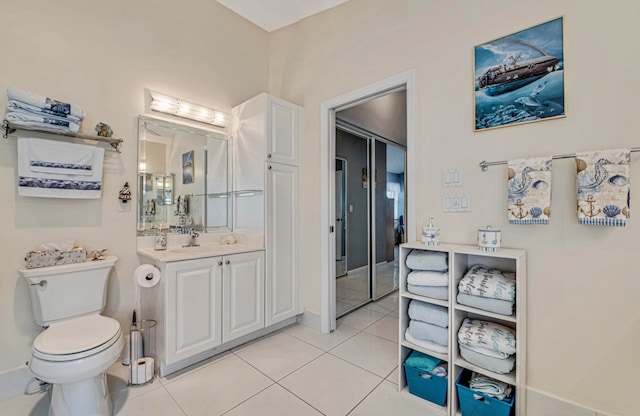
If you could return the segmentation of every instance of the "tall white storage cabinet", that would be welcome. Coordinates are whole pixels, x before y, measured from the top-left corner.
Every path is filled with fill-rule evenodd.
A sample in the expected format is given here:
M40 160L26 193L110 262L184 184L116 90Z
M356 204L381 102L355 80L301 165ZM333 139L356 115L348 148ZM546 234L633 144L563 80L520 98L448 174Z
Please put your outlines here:
M233 108L234 124L233 130L234 142L234 188L236 194L234 202L234 231L264 234L266 258L265 289L265 321L268 326L295 316L299 313L298 286L298 135L301 107L263 93Z
M448 392L445 406L439 406L424 400L425 406L433 410L435 414L452 416L461 414L456 386L456 381L461 372L466 369L480 373L515 386L515 416L525 416L526 406L526 251L511 249L502 249L496 252L481 251L477 246L446 244L431 246L418 243L410 243L401 245L400 254L400 266L399 335L400 339L399 364L399 390L409 395L403 363L412 351L416 350L448 362ZM458 345L458 330L465 317L494 322L514 329L516 334L516 368L508 374L498 374L471 364L460 356ZM516 304L514 314L510 316L489 312L457 303L458 284L468 270L475 264L483 265L505 271L515 272L516 278ZM407 291L407 277L410 271L406 265L406 258L412 250L427 250L447 253L449 272L449 300L440 300L417 295ZM446 307L449 313L448 350L446 354L440 354L427 350L405 340L405 332L409 325L408 307L412 299Z

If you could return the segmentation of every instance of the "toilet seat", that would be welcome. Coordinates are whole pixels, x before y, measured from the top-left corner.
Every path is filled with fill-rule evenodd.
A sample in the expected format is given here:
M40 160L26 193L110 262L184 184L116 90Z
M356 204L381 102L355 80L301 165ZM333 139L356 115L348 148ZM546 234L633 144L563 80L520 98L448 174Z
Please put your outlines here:
M87 317L76 318L53 324L36 338L33 344L33 356L48 361L69 361L84 358L101 352L108 348L121 338L120 323L114 319L98 315L85 316Z

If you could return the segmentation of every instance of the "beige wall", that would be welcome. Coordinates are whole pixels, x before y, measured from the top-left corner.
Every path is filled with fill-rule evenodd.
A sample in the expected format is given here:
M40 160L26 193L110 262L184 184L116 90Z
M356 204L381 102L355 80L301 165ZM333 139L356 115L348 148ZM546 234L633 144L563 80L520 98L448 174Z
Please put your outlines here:
M5 89L11 85L82 106L87 114L81 130L91 134L97 122L109 123L116 135L125 139L122 154L106 151L103 199L79 201L18 197L16 186L16 139L0 139L0 347L0 373L21 367L30 357L32 341L40 330L33 320L26 284L19 277L17 269L24 266L24 254L40 243L71 238L88 249L109 248L109 254L120 257L110 283L106 314L117 318L124 324L129 321L133 307L133 270L139 265L136 253L136 210L118 212L117 193L124 183L136 184L137 154L137 115L144 113L144 89L147 88L230 112L233 106L267 89L267 33L211 0L163 1L154 0L97 2L30 0L2 0L0 4L0 38L3 42L3 56L0 69L0 106L4 108L6 101Z
M435 216L443 241L474 244L477 229L488 224L503 230L503 245L528 250L528 384L533 388L608 414L637 415L637 375L640 371L637 354L640 337L640 277L639 239L640 221L635 214L625 229L578 226L575 210L575 167L572 159L554 161L553 212L549 226L511 226L506 221L506 168L499 165L482 174L478 162L607 148L640 146L637 95L640 85L636 74L640 59L636 51L640 5L634 0L605 3L598 1L541 0L534 2L490 0L351 0L345 4L273 33L270 37L270 93L305 106L304 129L300 149L301 252L300 267L303 271L302 293L307 310L320 313L320 217L324 215L319 195L320 179L320 103L412 68L416 70L416 168L415 177L417 225L422 226L429 216ZM565 47L567 118L473 133L472 48L477 45L564 15L565 19ZM472 193L472 213L442 214L441 196L453 190L442 189L442 170L448 168L462 168L464 188L454 190ZM640 155L632 154L632 172L640 173ZM638 192L632 192L632 207L639 205ZM415 239L415 230L408 230L409 239Z

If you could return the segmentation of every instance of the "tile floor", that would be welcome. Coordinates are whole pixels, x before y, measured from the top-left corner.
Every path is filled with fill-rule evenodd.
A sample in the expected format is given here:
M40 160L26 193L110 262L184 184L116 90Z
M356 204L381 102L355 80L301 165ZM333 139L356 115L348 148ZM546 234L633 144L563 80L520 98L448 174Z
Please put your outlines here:
M115 414L119 416L138 416L142 415L165 416L227 415L232 416L316 416L320 415L341 416L411 415L429 416L428 411L419 400L397 391L398 375L397 362L398 296L395 292L340 319L336 331L328 335L323 335L300 325L294 325L218 356L165 378L156 378L151 384L135 387L126 387L127 369L118 362L108 371L108 381L114 403ZM47 416L48 395L44 393L0 401L0 415L31 416Z

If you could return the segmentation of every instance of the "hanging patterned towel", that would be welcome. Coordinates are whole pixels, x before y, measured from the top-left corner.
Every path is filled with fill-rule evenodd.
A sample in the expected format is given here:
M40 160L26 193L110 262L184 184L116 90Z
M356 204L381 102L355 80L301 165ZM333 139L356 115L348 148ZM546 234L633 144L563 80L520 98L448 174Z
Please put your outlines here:
M578 218L580 224L614 226L625 226L630 214L629 204L630 198L629 175L630 149L616 149L612 150L587 152L576 154Z
M512 160L508 161L508 215L510 224L548 224L550 215L551 195L551 178L552 156Z

